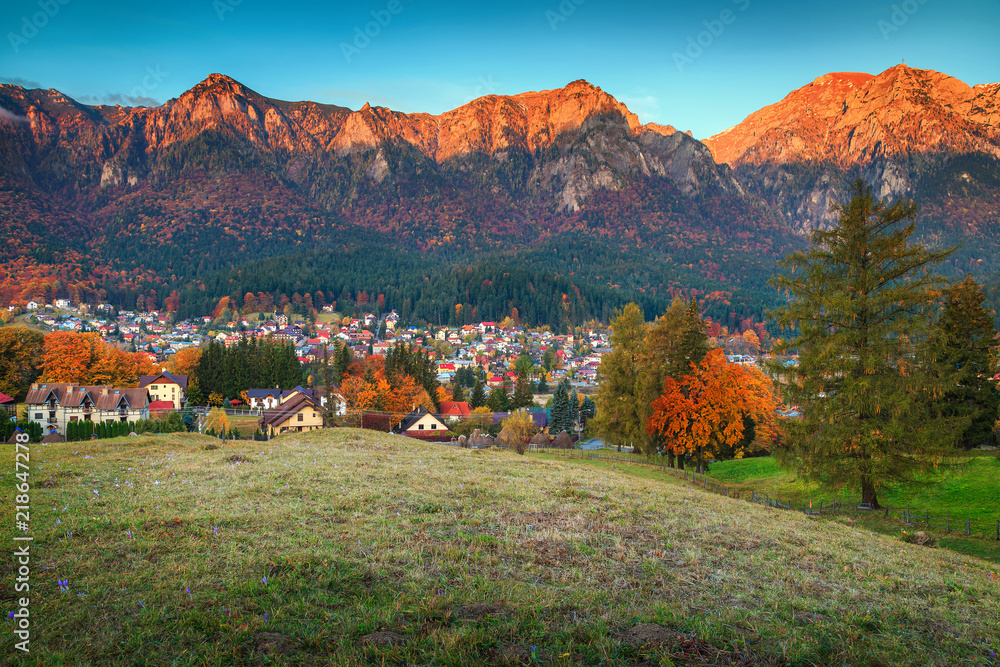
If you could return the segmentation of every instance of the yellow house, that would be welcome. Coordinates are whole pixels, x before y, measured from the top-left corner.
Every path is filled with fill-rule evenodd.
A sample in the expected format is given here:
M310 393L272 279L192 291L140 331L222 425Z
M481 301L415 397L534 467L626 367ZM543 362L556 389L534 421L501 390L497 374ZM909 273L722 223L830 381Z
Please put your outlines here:
M186 397L185 393L188 385L188 377L184 375L175 375L168 372L163 372L158 375L142 376L139 383L140 388L148 389L151 402L159 402L168 401L172 403L174 409L180 409L186 405Z
M264 415L259 421L261 429L265 434L272 436L282 433L309 431L322 428L323 424L322 410L318 401L307 395L297 392L295 395L287 399L276 408L264 411Z

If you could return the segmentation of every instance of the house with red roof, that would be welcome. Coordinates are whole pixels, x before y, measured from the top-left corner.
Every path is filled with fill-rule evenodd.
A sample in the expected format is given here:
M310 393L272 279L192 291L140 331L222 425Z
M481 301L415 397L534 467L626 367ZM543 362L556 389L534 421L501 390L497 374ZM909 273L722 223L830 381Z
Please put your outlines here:
M0 392L0 407L8 413L6 414L13 416L16 410L16 403L14 399Z
M443 418L465 419L469 416L471 411L468 402L464 401L442 401L440 404L440 416Z

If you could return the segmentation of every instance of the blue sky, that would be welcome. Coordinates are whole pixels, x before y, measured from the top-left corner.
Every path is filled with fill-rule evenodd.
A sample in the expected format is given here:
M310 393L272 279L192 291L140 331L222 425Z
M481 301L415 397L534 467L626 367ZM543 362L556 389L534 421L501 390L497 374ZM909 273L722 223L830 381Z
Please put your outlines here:
M258 0L208 0L144 3L89 0L6 0L0 8L0 80L32 87L54 88L84 102L161 103L184 92L213 72L221 72L270 97L292 100L306 99L357 108L368 102L407 112L441 113L486 93L507 94L559 87L581 77L611 93L647 122L669 123L702 139L739 122L750 113L829 71L880 72L904 60L910 66L939 70L971 84L1000 81L1000 4L995 0L910 0L888 3L847 0L820 3L754 0L723 0L695 3L588 0L437 2L422 0L369 0L351 3L293 2L275 3Z

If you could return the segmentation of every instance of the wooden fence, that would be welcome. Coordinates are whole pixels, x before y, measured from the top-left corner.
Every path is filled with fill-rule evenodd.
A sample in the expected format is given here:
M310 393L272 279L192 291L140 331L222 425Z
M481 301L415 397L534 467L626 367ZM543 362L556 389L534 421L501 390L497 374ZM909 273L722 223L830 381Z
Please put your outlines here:
M788 511L796 511L815 516L864 516L881 515L885 519L899 520L906 525L944 530L948 535L952 532L972 536L974 524L970 518L953 517L950 513L934 515L929 511L917 510L908 505L904 508L891 508L887 506L875 510L868 504L819 501L818 506L814 501L796 506L792 501L782 501L753 490L733 488L705 475L669 467L665 458L656 456L646 456L603 450L588 451L556 449L538 449L543 453L581 460L613 462L646 466L688 481L692 484L708 491L729 497ZM976 534L1000 541L1000 518L996 522L979 520L975 522Z

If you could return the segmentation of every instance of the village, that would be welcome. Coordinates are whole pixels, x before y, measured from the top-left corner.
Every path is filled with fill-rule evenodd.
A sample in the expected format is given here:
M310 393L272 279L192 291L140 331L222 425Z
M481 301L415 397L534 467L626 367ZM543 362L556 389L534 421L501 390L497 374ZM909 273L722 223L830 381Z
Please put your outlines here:
M147 356L154 368L167 369L177 353L215 341L229 348L244 339L270 340L292 345L306 379L322 363L324 352L347 346L354 361L362 361L372 355L384 355L399 343L422 350L433 360L438 382L448 386L463 369L475 372L486 390L516 384L515 361L528 357L532 363L528 379L534 388L566 382L582 395L594 392L601 356L610 352L607 329L581 329L566 335L553 334L548 328L529 329L510 320L455 327L403 327L395 309L383 314L360 313L353 317L331 312L314 312L304 320L289 312L259 313L226 321L208 316L174 322L171 312L115 310L110 304L76 306L61 298L50 304L32 301L12 312L19 322L43 332L97 333L106 344ZM52 437L66 437L73 422L136 422L191 408L203 414L210 408L188 400L188 376L165 371L140 377L139 388L85 387L70 383L34 383L25 399L27 418ZM263 432L319 428L326 399L325 391L315 391L306 380L293 389L251 388L241 399L227 400L225 408L234 414L258 414ZM430 431L447 430L446 423L467 418L471 412L467 401L443 401L438 416L414 414L398 420L399 430ZM334 390L335 414L344 416L349 410L342 396Z

